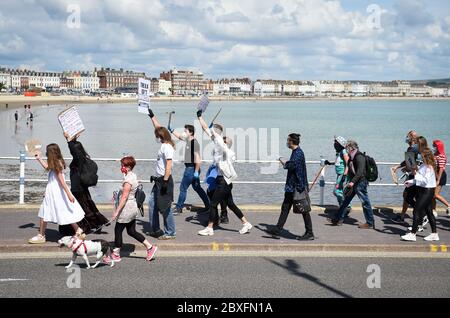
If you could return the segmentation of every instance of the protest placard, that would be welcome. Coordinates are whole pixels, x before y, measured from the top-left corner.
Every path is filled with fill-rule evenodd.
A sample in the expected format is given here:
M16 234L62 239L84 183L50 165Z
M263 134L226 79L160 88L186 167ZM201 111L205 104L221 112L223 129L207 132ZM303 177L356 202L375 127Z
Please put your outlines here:
M62 112L58 115L58 119L62 128L64 132L68 134L68 139L69 141L73 140L75 136L85 131L85 128L76 107L72 107Z
M201 112L205 112L210 102L208 97L207 95L203 95L201 98L199 103L197 109L203 111Z
M147 80L143 78L139 78L138 87L138 111L139 113L148 114L148 109L150 106L150 80Z
M30 157L34 157L37 153L41 151L42 147L42 143L38 140L36 139L32 139L25 142L25 149Z

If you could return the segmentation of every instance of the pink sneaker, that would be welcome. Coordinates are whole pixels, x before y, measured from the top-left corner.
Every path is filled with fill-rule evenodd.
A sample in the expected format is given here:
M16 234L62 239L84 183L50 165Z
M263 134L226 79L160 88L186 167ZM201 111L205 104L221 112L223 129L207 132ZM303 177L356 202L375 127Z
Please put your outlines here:
M112 260L114 260L114 262L121 262L121 258L120 255L113 252L111 255Z
M152 246L151 248L147 250L147 256L146 260L149 261L150 261L154 260L156 252L157 252L158 248L157 246Z
M103 258L103 262L108 265L110 265L112 261L112 259L108 256L104 256Z

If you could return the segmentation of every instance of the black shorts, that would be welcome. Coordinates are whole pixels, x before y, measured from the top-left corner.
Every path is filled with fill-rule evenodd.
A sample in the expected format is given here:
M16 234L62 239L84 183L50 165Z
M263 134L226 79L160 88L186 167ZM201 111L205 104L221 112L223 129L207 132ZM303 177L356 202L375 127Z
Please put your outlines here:
M445 170L442 175L438 185L441 186L441 187L446 185L447 183L447 175Z

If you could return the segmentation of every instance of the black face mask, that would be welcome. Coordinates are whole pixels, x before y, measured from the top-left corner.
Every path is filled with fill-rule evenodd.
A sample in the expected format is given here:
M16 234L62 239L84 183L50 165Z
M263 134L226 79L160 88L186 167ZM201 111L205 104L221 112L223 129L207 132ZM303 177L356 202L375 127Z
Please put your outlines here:
M338 152L339 152L343 150L344 149L340 144L336 143L334 143L334 147L337 153Z

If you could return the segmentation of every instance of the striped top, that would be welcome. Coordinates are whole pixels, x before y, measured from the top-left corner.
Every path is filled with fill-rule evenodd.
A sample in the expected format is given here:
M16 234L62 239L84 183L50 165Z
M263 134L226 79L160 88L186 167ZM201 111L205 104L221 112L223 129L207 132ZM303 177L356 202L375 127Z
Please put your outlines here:
M447 158L445 154L438 154L440 155L436 155L435 158L438 169L441 170L441 169L445 170L447 162Z

